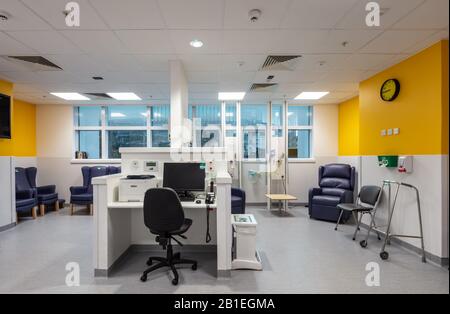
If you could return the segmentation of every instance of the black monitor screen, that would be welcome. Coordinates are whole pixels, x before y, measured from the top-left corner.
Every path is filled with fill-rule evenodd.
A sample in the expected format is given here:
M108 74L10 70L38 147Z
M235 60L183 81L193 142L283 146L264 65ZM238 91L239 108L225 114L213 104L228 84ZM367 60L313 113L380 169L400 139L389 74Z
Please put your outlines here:
M0 94L0 138L5 138L10 139L11 137L11 101L10 96Z
M205 169L204 164L198 163L164 163L163 183L163 187L168 187L180 192L189 191L205 191Z

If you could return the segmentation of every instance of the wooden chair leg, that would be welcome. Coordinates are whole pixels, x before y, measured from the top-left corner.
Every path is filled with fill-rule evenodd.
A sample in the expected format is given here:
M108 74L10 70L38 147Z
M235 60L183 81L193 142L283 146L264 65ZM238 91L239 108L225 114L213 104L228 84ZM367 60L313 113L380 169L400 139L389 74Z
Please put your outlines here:
M39 207L40 212L40 216L44 216L45 214L45 205L41 204Z
M60 209L59 205L59 201L57 200L55 203L55 210L57 213Z
M35 219L37 218L37 207L33 207L32 210L32 218Z
M89 207L90 215L93 216L93 204L90 204Z
M70 215L73 216L74 209L74 205L72 204L70 204Z

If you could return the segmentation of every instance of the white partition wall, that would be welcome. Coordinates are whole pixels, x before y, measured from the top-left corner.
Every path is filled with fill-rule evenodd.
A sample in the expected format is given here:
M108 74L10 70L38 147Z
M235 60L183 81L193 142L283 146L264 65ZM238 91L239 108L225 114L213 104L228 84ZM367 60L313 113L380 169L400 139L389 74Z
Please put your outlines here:
M15 224L16 220L16 215L14 214L15 208L15 204L14 185L15 187L13 159L14 158L6 156L8 157L0 157L0 223L0 231L9 228Z

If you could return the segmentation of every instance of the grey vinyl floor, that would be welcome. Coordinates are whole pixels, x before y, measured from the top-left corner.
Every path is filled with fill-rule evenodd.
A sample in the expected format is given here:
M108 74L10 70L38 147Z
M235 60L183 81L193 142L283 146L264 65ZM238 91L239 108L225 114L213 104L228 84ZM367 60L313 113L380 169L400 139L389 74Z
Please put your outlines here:
M182 257L197 259L200 267L194 272L188 267L180 270L180 284L176 286L171 285L171 273L163 269L151 274L146 284L139 281L140 274L146 268L147 253L135 253L128 257L124 264L109 278L93 278L93 218L80 211L76 216L69 216L67 210L48 214L35 220L25 220L13 229L0 233L0 293L239 293L366 293L449 293L449 274L447 269L429 263L424 265L418 256L394 245L388 248L392 258L387 262L380 261L379 254L381 243L371 237L368 249L362 249L357 242L352 241L353 225L343 225L337 233L333 224L309 219L305 207L291 208L286 216L279 216L277 212L268 212L265 208L253 207L247 211L254 214L259 223L258 236L258 247L264 267L263 271L233 271L230 279L215 279L215 253L186 253ZM67 272L65 268L68 262L76 262L80 265L81 281L80 287L67 287L65 283ZM368 287L365 280L368 273L366 265L374 261L380 265L380 287Z

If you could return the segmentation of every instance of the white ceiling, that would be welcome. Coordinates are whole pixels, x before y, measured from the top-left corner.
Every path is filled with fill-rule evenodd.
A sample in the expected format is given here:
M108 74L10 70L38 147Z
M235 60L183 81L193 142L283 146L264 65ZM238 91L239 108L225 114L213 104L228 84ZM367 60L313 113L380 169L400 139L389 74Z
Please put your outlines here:
M75 29L66 26L63 13L66 1L58 0L0 0L0 11L7 11L12 17L6 22L0 22L0 55L42 55L65 70L57 72L32 71L0 57L0 78L15 82L15 97L36 103L64 103L47 93L52 92L97 92L134 91L144 98L143 102L167 102L169 97L169 84L168 61L175 59L181 59L187 72L191 102L210 102L216 100L218 91L248 91L252 83L265 83L267 75L275 75L274 82L280 84L273 93L247 94L246 101L257 101L291 99L303 91L327 90L332 93L317 103L336 103L357 95L359 82L448 36L449 18L449 0L377 0L384 12L381 27L369 28L365 25L365 6L368 0L124 0L77 0L81 8L81 26ZM298 54L302 56L294 71L259 71L268 54ZM263 14L257 23L249 23L248 12L252 9L260 9ZM200 39L205 43L201 49L194 49L188 44L192 39ZM104 76L104 81L93 81L91 76Z

